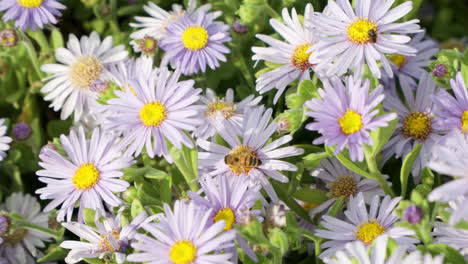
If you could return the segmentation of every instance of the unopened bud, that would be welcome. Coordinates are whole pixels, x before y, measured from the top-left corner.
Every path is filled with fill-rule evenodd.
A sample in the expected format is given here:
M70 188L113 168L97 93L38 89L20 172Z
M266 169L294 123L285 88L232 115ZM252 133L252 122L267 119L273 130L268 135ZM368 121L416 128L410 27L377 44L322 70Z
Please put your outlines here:
M424 214L421 208L413 204L411 205L405 209L403 216L406 221L412 224L416 224L420 222L424 216Z
M18 41L18 37L15 31L11 29L6 29L0 32L0 42L2 46L8 48L16 46L16 45Z

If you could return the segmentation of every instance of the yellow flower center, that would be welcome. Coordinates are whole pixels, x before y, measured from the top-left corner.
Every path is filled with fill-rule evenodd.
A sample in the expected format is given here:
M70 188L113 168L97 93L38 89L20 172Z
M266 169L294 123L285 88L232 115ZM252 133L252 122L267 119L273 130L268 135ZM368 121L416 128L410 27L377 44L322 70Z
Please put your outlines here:
M71 71L70 72L70 80L72 84L76 87L81 88L88 88L94 81L99 79L100 76L103 71L103 65L99 62L97 58L91 55L84 55L79 57L75 63L70 67Z
M402 130L404 135L407 137L411 137L418 140L423 141L429 136L432 131L432 120L429 114L424 112L423 113L419 112L413 112L406 116L403 122L403 126Z
M43 0L17 0L17 3L22 6L28 8L36 8L42 5Z
M400 69L404 66L407 60L406 56L399 54L392 54L389 59Z
M363 127L362 118L360 114L353 110L348 109L342 117L340 117L338 121L340 126L343 133L347 135L357 132Z
M348 26L347 30L348 38L353 42L356 44L365 44L371 41L372 41L373 36L369 34L371 30L375 33L377 29L377 25L366 18L364 19L359 19L355 22Z
M179 241L171 247L169 252L169 256L171 260L174 264L187 264L191 263L195 260L197 252L197 248L195 246L192 242L185 240L181 240L183 241Z
M256 151L252 149L245 145L241 145L234 148L229 154L225 156L224 160L226 165L228 165L230 169L233 173L237 175L244 174L249 174L250 170L259 166L262 164L261 160L257 156Z
M298 46L297 46L293 54L292 59L292 65L299 69L299 70L304 71L312 66L313 65L309 63L309 58L311 54L312 53L307 50L313 45L311 44L303 44Z
M73 183L77 189L84 190L90 189L91 188L95 186L98 182L100 178L100 173L98 169L91 163L87 163L87 164L80 165L82 166L76 170L74 175L72 179Z
M346 200L349 199L350 195L354 195L357 193L358 189L356 180L350 175L346 176L344 176L331 183L330 194L333 198L337 198L344 197Z
M99 251L102 252L106 252L113 251L111 252L115 251L115 250L111 244L108 238L106 237L100 242L99 247Z
M360 240L367 245L368 245L374 241L374 239L381 235L385 233L385 227L380 224L376 219L370 219L368 222L360 224L355 232L356 236L356 238Z
M157 47L157 40L151 37L147 36L144 37L144 38L140 40L139 45L139 46L143 53L148 54L154 53Z
M236 107L237 106L232 103L223 101L224 100L217 99L216 100L208 105L208 108L205 113L209 118L214 119L215 119L218 112L221 112L225 119L228 119L235 115Z
M202 49L207 45L209 36L207 30L202 27L198 26L194 26L187 28L184 32L182 36L182 40L185 47L186 48L194 51Z
M467 132L468 130L468 110L467 110L465 111L464 111L461 118L462 126L461 128L463 132Z
M158 102L155 102L144 105L140 111L140 118L142 122L145 126L159 126L166 118L166 111L165 107L162 103Z
M236 219L235 215L232 209L228 208L224 208L224 209L218 211L214 218L214 221L217 222L221 220L224 220L225 222L225 226L224 230L227 231L231 229L232 229Z

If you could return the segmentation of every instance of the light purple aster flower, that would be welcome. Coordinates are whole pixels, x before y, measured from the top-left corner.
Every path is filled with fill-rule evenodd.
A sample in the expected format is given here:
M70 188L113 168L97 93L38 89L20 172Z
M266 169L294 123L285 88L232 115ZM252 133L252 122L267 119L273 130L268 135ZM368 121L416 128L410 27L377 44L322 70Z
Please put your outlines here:
M0 12L4 12L2 19L6 22L15 18L15 26L24 31L31 29L35 31L37 27L42 29L47 24L57 24L57 19L55 18L61 16L60 10L66 9L66 6L55 0L2 0L0 3Z
M205 11L195 13L191 15L185 14L177 20L169 22L166 28L167 32L165 36L160 39L160 47L166 52L162 60L161 64L166 66L169 61L173 69L177 68L185 75L190 75L206 71L207 64L212 70L220 66L219 61L226 61L225 54L231 52L223 43L230 41L229 30L229 25L214 20L223 14L220 12L209 12Z
M132 247L140 251L128 256L127 260L132 262L159 263L175 263L180 264L184 263L197 264L231 264L230 260L231 254L221 253L218 251L235 246L233 242L235 235L235 230L224 231L225 224L224 219L212 225L207 224L211 220L212 210L207 210L196 206L193 202L187 203L180 201L176 201L173 210L166 204L164 204L164 214L159 215L156 223L148 223L142 227L152 236L137 234L135 238L138 242L132 243Z
M252 51L256 54L251 58L257 62L261 60L280 65L279 67L267 72L260 74L256 81L256 90L262 93L268 92L269 90L278 89L274 99L275 104L289 84L296 80L302 81L310 79L310 71L313 65L309 63L309 57L311 53L307 51L319 39L313 34L311 22L313 13L313 8L312 4L307 4L305 10L303 24L293 7L290 15L286 7L282 10L282 16L284 22L281 22L276 19L271 19L270 23L273 28L285 41L282 41L267 35L257 34L256 37L270 46L268 47L253 47Z
M310 48L310 64L317 64L315 70L324 71L327 76L342 75L346 73L351 69L356 77L361 77L364 71L364 65L368 65L371 72L378 78L382 77L378 61L382 64L383 69L391 78L393 74L392 69L385 54L400 54L406 56L415 56L417 50L407 44L411 38L405 34L420 32L419 20L415 19L401 23L395 22L410 12L413 7L413 1L407 1L392 8L394 0L357 0L353 8L349 0L329 0L326 13L315 13L311 20L315 30L322 36L318 42Z
M322 248L326 249L320 256L321 258L333 256L338 251L344 249L346 244L350 242L359 241L363 242L366 247L369 247L375 239L382 235L386 234L400 245L408 245L410 249L415 249L414 244L419 243L418 239L411 237L415 235L414 231L393 225L400 219L393 211L400 201L401 197L392 198L386 195L381 202L379 196L375 196L371 201L369 211L366 207L362 193L358 193L358 195L350 198L345 213L346 219L342 220L331 216L326 215L322 216L321 225L325 228L316 230L315 235L330 240L322 244Z
M8 136L6 136L8 127L5 124L5 119L1 118L0 121L0 162L5 158L7 157L6 150L7 152L10 148L9 143L13 142L12 141L12 138Z
M224 219L225 223L224 231L233 230L235 224L242 224L245 217L256 217L260 220L264 220L258 216L262 213L258 210L251 210L257 200L263 200L260 191L260 185L249 189L249 183L238 176L237 178L226 177L226 175L221 175L214 179L210 176L202 177L200 181L205 198L194 192L189 192L188 194L195 204L208 210L212 208L209 224L211 225ZM257 257L246 241L237 233L236 239L240 246L249 257L256 262L258 261ZM237 250L235 247L227 250L227 252L231 253L233 262L237 263Z
M200 97L200 103L202 103L204 107L199 113L199 118L203 120L194 132L194 136L205 139L210 138L216 134L216 129L215 122L230 122L233 128L237 130L232 133L240 134L245 113L250 107L255 106L261 101L262 97L255 97L253 94L248 96L238 103L234 102L234 93L233 89L228 89L224 98L217 97L215 92L208 88L206 91L206 95Z
M209 172L208 175L217 176L221 174L226 174L232 177L241 177L247 181L253 186L261 184L265 190L275 203L279 200L271 184L268 180L266 176L282 182L288 182L288 178L278 171L296 171L297 167L290 163L279 159L294 156L301 155L304 150L291 146L279 148L279 147L291 141L293 136L286 135L277 139L272 142L267 144L268 141L278 128L277 122L271 122L272 108L265 111L263 107L256 107L250 111L244 118L241 135L237 135L232 132L236 130L226 121L218 130L219 135L227 142L228 147L202 139L198 139L197 143L201 148L208 152L199 152L199 168Z
M138 75L136 80L129 82L134 91L128 89L121 91L115 91L117 98L109 100L106 109L115 114L108 117L110 128L124 135L121 146L128 146L127 154L138 156L145 147L147 153L150 157L159 156L164 156L167 161L172 162L167 145L166 138L175 148L180 149L184 145L190 148L194 146L192 140L184 131L193 131L200 121L197 117L198 111L203 107L194 104L199 100L200 89L194 89L194 80L178 81L181 72L170 73L167 68L163 68L148 76Z
M142 212L129 223L122 227L120 219L124 208L120 208L116 216L111 215L102 220L100 212L96 212L95 224L96 228L77 222L61 223L64 227L82 239L82 241L72 241L68 240L61 243L61 247L71 250L65 259L67 263L71 264L79 262L85 258L97 258L111 261L114 254L117 263L124 263L127 249L133 241L138 229L145 224L153 220L155 216L148 218L146 213Z
M430 63L432 58L439 50L436 42L430 39L425 38L425 32L421 32L416 34L407 45L416 49L417 51L416 56L407 56L397 53L388 55L388 58L394 74L400 78L407 78L407 81L412 83L416 88L416 81L414 80L419 80L421 76L427 73L425 69ZM390 77L385 72L384 73L385 76Z
M121 155L121 149L116 146L115 138L97 129L93 130L91 138L86 140L84 129L80 127L78 133L71 131L69 136L61 135L60 140L66 154L66 158L53 149L47 149L39 156L41 160L39 164L43 169L36 172L39 177L39 181L46 183L46 187L41 188L36 191L42 199L50 199L54 200L45 207L44 211L48 212L62 204L57 215L57 220L61 222L66 218L67 222L71 221L75 205L79 202L78 220L82 223L84 207L99 211L104 211L103 202L112 207L119 206L122 202L114 193L124 192L128 187L129 183L118 178L123 176L122 169L130 167L134 161L131 157Z
M435 222L433 234L435 243L443 244L452 247L458 251L467 259L468 257L468 230L463 228L457 228L448 224L439 222Z
M453 91L454 97L444 89L439 89L438 93L434 95L433 99L436 106L437 106L435 114L439 117L436 123L437 129L449 131L456 129L468 135L468 94L466 85L461 72L458 72L455 79L450 80L451 87Z
M439 131L435 125L434 108L432 97L437 91L436 85L429 74L425 73L421 78L414 94L412 85L404 79L401 79L402 89L406 103L401 100L397 95L386 94L384 105L384 109L389 110L396 110L399 120L396 130L383 150L383 164L394 154L397 158L406 157L417 144L422 144L422 149L412 168L412 174L415 180L419 182L419 173L426 166L431 154L433 145L439 138Z
M100 80L106 80L109 76L109 72L108 67L113 64L118 63L126 59L128 53L123 45L113 47L112 37L108 35L102 42L97 32L93 32L88 36L82 36L80 40L74 35L70 34L66 48L57 48L55 54L57 61L62 64L46 64L41 67L41 70L52 75L46 78L47 83L42 87L41 92L45 94L44 99L51 102L50 106L55 111L62 110L60 116L62 120L66 119L74 112L74 120L78 121L88 116L89 111L93 106L98 93L91 90L91 85Z
M396 118L395 113L381 115L377 117L379 110L375 108L384 100L383 87L380 85L369 93L370 83L367 79L363 84L361 80L354 80L350 75L344 82L336 77L324 82L324 88L319 90L320 98L314 98L304 104L311 110L305 114L314 118L316 122L306 125L306 129L318 131L322 136L314 140L312 144L320 144L324 143L329 146L336 145L335 154L340 153L347 145L351 160L363 161L364 157L363 144L372 145L372 141L370 137L370 131L374 131L378 128L387 126L388 122Z

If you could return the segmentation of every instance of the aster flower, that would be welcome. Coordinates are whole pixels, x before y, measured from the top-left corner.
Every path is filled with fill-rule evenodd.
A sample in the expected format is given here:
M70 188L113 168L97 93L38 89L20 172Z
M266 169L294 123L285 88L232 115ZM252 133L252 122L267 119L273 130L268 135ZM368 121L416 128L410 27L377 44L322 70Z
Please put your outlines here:
M261 34L255 35L261 40L271 47L253 47L252 51L256 54L251 58L256 61L263 60L280 65L276 69L260 74L256 81L257 83L256 88L260 93L264 93L272 89L278 90L274 99L275 104L283 93L287 86L295 80L301 81L310 79L310 70L313 65L309 63L309 57L311 53L307 50L318 40L311 30L311 24L313 12L313 6L307 3L304 16L304 23L301 23L294 7L289 15L287 8L283 8L282 15L284 24L276 19L271 19L270 23L274 30L286 40L282 41L266 35Z
M120 264L124 262L126 258L126 250L134 238L141 226L153 220L154 217L148 218L145 212L141 213L128 224L122 227L120 218L124 208L121 208L116 216L108 216L103 221L99 220L101 216L99 212L96 213L95 228L77 222L61 223L64 227L82 239L82 241L65 241L60 244L61 248L71 249L65 260L68 263L76 263L85 258L97 258L111 261L114 254L116 262ZM89 242L84 242L84 240Z
M128 145L127 154L138 156L145 147L147 153L150 157L163 156L170 162L172 161L165 138L176 148L180 149L184 145L192 149L193 145L192 139L187 136L185 131L193 131L200 121L196 116L201 107L194 104L199 98L200 89L193 89L194 80L178 81L180 74L177 70L173 75L167 68L163 68L147 76L138 75L136 80L130 82L134 92L130 88L123 91L114 91L117 98L108 100L106 109L116 114L108 117L110 128L120 133L124 133L124 137L121 143L123 147Z
M458 131L452 131L439 142L433 149L433 154L428 166L435 171L454 177L454 179L436 188L429 194L428 199L430 201L437 201L443 203L452 202L452 215L449 223L454 224L463 219L468 220L468 196L468 176L466 172L468 171L468 139Z
M292 171L296 171L297 167L291 163L280 160L282 158L301 155L303 150L291 146L278 148L292 140L291 135L286 135L266 145L266 143L278 128L277 123L271 122L272 108L265 111L263 107L258 107L251 110L244 118L241 135L242 140L232 133L235 129L226 121L218 130L220 136L227 142L228 147L201 139L197 139L197 143L205 152L199 152L199 165L200 169L206 169L210 175L215 176L222 174L226 174L231 177L245 177L246 181L250 182L251 186L261 184L272 199L276 203L278 198L271 184L268 180L266 176L282 182L288 182L288 178L278 170Z
M140 234L135 235L138 242L132 243L132 247L141 252L128 256L127 260L134 262L167 263L184 264L188 263L193 264L209 264L213 263L226 264L230 264L230 254L220 253L217 250L234 246L233 241L235 234L234 230L224 231L225 225L224 219L212 225L208 225L212 211L203 209L197 206L193 203L187 203L180 201L176 201L173 210L166 204L164 206L164 215L160 215L157 223L150 223L142 226L151 236Z
M133 40L129 43L132 45L134 52L138 53L142 53L143 55L150 56L154 56L156 53L158 49L158 41L154 38L147 35L142 38L142 39ZM151 2L148 3L152 4Z
M212 212L209 223L211 225L224 219L225 223L224 231L232 230L235 224L240 224L244 223L246 218L258 217L260 220L264 220L258 216L261 212L258 210L251 210L257 200L264 198L260 194L260 185L249 189L249 183L240 178L228 178L224 175L220 175L215 180L210 176L204 177L200 179L202 190L205 194L205 198L194 192L189 192L188 194L195 204ZM244 239L240 235L236 235L236 239L243 250L253 261L258 261L256 255ZM237 250L235 247L226 251L233 255L232 260L237 264Z
M414 79L418 80L421 76L427 73L425 69L430 63L432 58L439 50L435 41L425 38L425 32L420 32L414 36L408 44L408 46L412 47L417 50L416 56L406 56L398 53L392 54L388 57L390 64L395 75L396 75L400 78L407 78L407 81L411 83L416 87L416 83Z
M0 233L4 243L0 243L0 258L3 257L9 261L8 263L36 264L35 258L40 256L42 254L37 248L45 248L45 242L49 240L50 236L44 233L39 231L18 226L13 231L10 225L12 220L7 216L0 214L0 221L7 225L3 233ZM46 214L41 211L41 207L36 198L28 194L17 193L13 193L6 199L5 204L0 206L1 210L18 215L24 221L33 225L39 226L44 228L48 228L48 214Z
M41 92L46 94L44 98L47 101L52 101L50 107L57 111L62 109L61 115L61 119L66 119L74 112L74 120L78 121L87 114L94 103L97 96L96 92L92 91L91 86L97 81L109 78L108 66L122 61L128 56L124 46L120 45L116 47L112 47L112 37L108 36L101 42L99 35L93 31L89 37L83 36L80 41L75 35L70 34L67 44L67 48L60 48L56 49L56 59L62 64L46 64L41 67L42 71L53 74L44 81L48 81L41 90Z
M413 4L410 0L392 8L393 0L377 0L373 1L363 0L357 0L354 10L349 1L345 0L329 1L327 7L328 13L315 13L311 19L311 24L319 34L323 35L318 42L308 50L312 52L309 62L316 65L315 71L324 71L326 75L331 76L336 75L340 76L346 73L349 69L353 69L355 76L359 77L363 74L364 64L368 65L371 71L378 79L382 76L377 62L381 62L384 70L391 77L393 73L389 62L384 54L400 54L404 56L415 56L418 50L406 44L412 39L407 34L421 31L417 19L401 23L394 22L403 17L411 11Z
M425 73L422 77L416 89L415 96L411 86L405 79L401 79L402 89L406 102L402 102L398 96L387 94L384 103L384 109L389 110L396 110L399 120L399 122L393 135L383 150L383 162L387 161L392 155L405 158L417 144L422 144L421 151L412 168L412 174L417 182L419 179L419 174L422 169L427 166L434 143L439 139L438 133L441 132L435 125L434 110L432 95L436 93L437 89L436 85L429 74Z
M339 250L333 258L325 258L324 261L327 264L350 264L354 263L367 264L413 264L417 263L432 264L443 264L444 255L433 257L428 253L424 254L420 251L414 251L406 256L407 247L403 246L400 246L395 249L392 254L387 256L387 249L388 235L382 235L375 239L375 242L370 253L367 249L365 244L360 241L350 243L346 245L344 250Z
M195 137L206 139L216 135L216 129L215 122L230 122L235 131L232 133L240 134L245 112L249 107L256 106L263 97L255 97L251 94L238 103L234 102L234 92L232 89L228 89L224 98L219 98L213 90L207 88L206 92L206 96L200 96L200 102L205 106L199 113L200 119L203 120L194 132Z
M15 27L17 27L24 31L31 29L35 31L37 27L42 29L44 25L57 23L57 17L61 16L60 10L66 9L66 6L55 0L2 0L0 4L0 12L4 12L2 19L6 22L15 19Z
M455 96L453 96L444 89L440 89L433 99L436 106L436 114L439 118L436 126L441 130L448 130L448 131L456 129L467 135L468 129L468 94L462 74L458 72L455 79L450 80L451 87Z
M118 178L123 176L122 169L130 167L133 162L132 157L121 156L121 149L116 146L115 138L103 132L98 128L93 131L90 139L86 139L84 129L80 128L77 132L71 131L69 136L61 135L60 140L66 155L65 157L52 149L45 149L39 156L41 160L39 164L43 169L36 172L39 177L39 181L46 183L46 187L41 188L36 191L42 199L53 199L44 209L46 213L62 204L56 219L60 222L66 218L67 222L71 221L74 207L79 202L78 220L82 223L84 207L99 211L104 211L103 202L111 207L119 206L122 202L114 193L124 192L128 187L129 183Z
M322 248L326 249L319 257L329 257L334 255L338 250L342 250L348 242L361 241L368 247L375 239L381 235L386 234L400 245L407 245L414 249L414 245L418 240L409 236L416 235L413 231L408 229L393 226L400 219L393 211L401 199L401 196L393 199L389 196L385 196L381 203L378 195L372 199L369 211L366 208L362 193L358 193L357 197L351 197L347 205L347 209L344 213L346 217L346 221L326 215L322 216L321 224L325 229L317 229L315 235L331 240L322 244Z
M323 181L328 192L328 196L330 199L315 207L309 213L313 215L326 210L339 198L342 197L348 200L350 196L355 196L359 193L362 193L366 204L370 204L371 200L375 195L384 196L384 193L377 181L372 179L362 178L362 176L349 170L345 167L335 158L326 158L321 161L320 167L312 171L311 170L311 175Z
M13 138L6 136L8 127L5 124L5 119L1 118L3 119L0 119L0 161L7 157L6 150L7 152L10 148L9 143L11 143Z
M222 12L208 12L208 9L191 14L184 14L177 20L170 21L166 28L167 33L160 41L160 46L165 52L161 64L166 65L170 62L173 69L177 68L185 75L190 75L206 71L207 66L213 69L220 67L219 61L226 61L225 54L231 52L223 43L230 41L229 30L229 26L221 22L214 20L221 16Z
M319 89L320 98L315 98L305 103L306 107L310 109L306 114L314 118L316 122L306 125L306 129L318 131L322 136L314 140L312 144L320 144L324 143L330 146L336 145L335 154L340 153L347 146L352 160L362 161L364 157L363 144L372 145L372 141L370 137L370 131L374 131L378 128L387 126L388 122L396 118L395 113L387 114L376 117L379 112L376 108L384 99L383 88L380 84L373 91L369 93L370 84L368 79L363 84L361 80L353 80L353 77L348 76L344 84L338 77L332 78L330 82L324 81L324 89Z
M129 36L134 40L139 40L145 38L146 36L156 38L154 39L158 40L166 34L166 29L167 25L170 21L177 20L183 15L187 13L191 15L198 10L202 11L202 12L210 9L211 5L204 5L197 9L195 5L197 1L193 0L189 0L188 5L188 9L187 11L183 9L183 6L176 4L172 4L172 11L167 11L161 8L152 2L147 2L149 3L142 8L152 17L146 17L136 16L135 19L138 23L130 23L130 26L136 28L142 28Z
M434 225L433 236L435 237L434 241L437 243L449 245L449 246L454 248L462 254L463 256L468 257L468 229L457 228L444 223L439 222L435 222Z

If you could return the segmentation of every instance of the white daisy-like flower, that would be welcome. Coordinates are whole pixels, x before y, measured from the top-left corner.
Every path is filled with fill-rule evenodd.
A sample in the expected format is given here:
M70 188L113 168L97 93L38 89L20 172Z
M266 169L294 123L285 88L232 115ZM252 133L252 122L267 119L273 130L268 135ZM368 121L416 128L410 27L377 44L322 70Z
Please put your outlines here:
M317 37L311 31L312 26L311 24L313 12L313 6L307 3L305 11L303 22L302 24L294 8L289 15L287 8L283 8L282 15L284 24L276 19L271 19L270 24L277 33L283 37L285 41L282 41L267 35L259 34L255 36L271 47L253 47L252 50L255 54L253 55L252 59L257 61L262 60L277 64L280 66L268 72L260 74L256 81L256 90L263 93L273 89L278 89L274 99L275 104L289 84L296 80L302 81L310 78L310 70L313 66L309 61L310 52L308 50L317 41Z
M394 74L400 78L407 78L408 82L412 83L412 86L416 86L416 81L414 79L419 80L421 76L422 76L428 72L425 69L430 63L433 56L439 51L437 43L431 39L425 38L425 32L420 32L414 36L408 44L408 46L415 48L417 51L416 56L407 56L397 53L389 55L388 59L389 59ZM387 77L389 76L384 73Z
M402 227L395 227L394 225L400 218L393 212L402 197L392 198L386 195L381 202L379 196L375 196L372 200L368 211L366 207L362 193L360 193L356 196L350 199L347 205L347 209L344 213L346 217L346 221L326 215L322 216L321 225L326 229L317 229L315 233L318 236L330 240L322 244L322 248L326 249L319 257L328 257L332 256L338 251L343 249L347 243L355 241L360 241L364 243L366 247L370 246L375 239L381 235L386 234L400 245L407 245L413 250L414 244L419 242L419 240L410 236L416 235L413 231Z
M60 140L64 150L66 158L51 148L44 149L39 156L41 160L39 164L43 169L36 172L39 177L39 181L46 183L46 187L41 188L36 191L42 199L53 199L43 210L47 212L61 205L56 218L60 223L66 218L67 222L71 221L75 205L79 202L78 220L82 223L84 207L99 211L104 212L103 202L111 207L120 206L121 200L114 194L125 191L130 183L120 179L123 175L122 169L130 167L134 162L132 158L127 156L122 156L121 149L117 146L115 138L97 128L93 131L90 139L86 139L84 130L80 128L77 132L71 131L69 136L61 135Z
M365 244L359 241L346 244L345 249L338 251L333 258L325 258L324 261L327 264L352 264L356 263L363 264L443 264L444 255L441 255L434 257L428 253L424 254L420 251L414 251L409 254L406 254L407 248L406 246L399 246L393 251L391 255L388 255L387 247L388 239L389 239L387 235L377 237L371 251L368 250Z
M381 62L383 68L389 76L393 76L392 68L385 54L400 54L404 56L415 56L418 50L406 44L412 39L404 34L420 32L419 20L415 19L401 23L394 22L411 12L413 5L411 0L392 8L394 0L357 0L354 9L349 0L340 0L336 1L329 0L327 8L329 14L315 13L311 19L311 23L314 28L321 36L320 40L308 50L312 52L309 62L316 65L315 71L324 71L327 76L343 75L350 69L354 70L355 76L360 77L363 72L365 64L369 65L370 70L378 79L382 76L377 62Z
M155 71L149 76L138 75L136 80L130 82L132 88L125 91L115 91L117 98L109 99L105 108L114 114L107 118L110 123L109 128L125 135L120 145L128 146L126 154L138 156L144 148L150 157L163 156L167 161L172 162L167 145L166 138L175 148L180 149L184 145L192 149L193 145L192 140L184 131L193 131L200 122L197 115L202 106L194 104L199 100L200 89L194 89L194 80L179 81L180 72L171 73L166 67Z
M355 196L359 193L362 193L366 204L370 204L373 197L377 195L381 196L385 195L378 182L372 179L363 178L361 175L351 171L345 167L335 158L326 158L321 161L320 167L311 171L311 175L323 181L328 192L328 196L330 199L313 208L310 212L311 216L326 210L339 198L342 197L346 200L348 200L350 196Z
M420 172L426 167L431 155L434 144L440 139L440 135L443 131L437 127L437 117L434 113L435 109L434 103L431 97L437 92L438 88L430 75L426 72L421 78L415 92L411 84L407 82L407 79L400 79L402 91L404 95L404 101L396 94L387 93L383 105L385 110L390 111L396 110L398 116L399 122L390 140L385 146L383 150L383 163L385 163L388 159L394 155L397 159L401 157L404 159L413 149L417 144L422 144L421 150L412 168L412 175L417 183L420 178Z
M46 78L47 82L41 90L45 95L44 99L51 102L50 107L57 111L62 109L60 119L66 119L74 112L74 120L77 121L87 114L95 102L97 95L91 88L94 83L100 81L107 79L109 76L108 66L124 60L128 54L123 45L112 47L113 43L112 37L108 36L102 42L97 32L92 32L90 36L82 36L80 40L74 35L70 34L67 44L67 48L57 48L55 54L57 61L62 64L46 64L41 67L42 71L53 75Z
M9 143L13 142L11 137L6 136L8 128L5 124L5 119L1 118L3 119L0 119L0 161L7 157L6 150L7 152L10 148Z
M206 89L206 96L200 96L200 103L205 107L199 111L199 116L200 120L203 120L194 132L194 137L206 139L215 135L217 131L215 124L217 122L229 122L235 130L233 133L240 134L245 112L249 107L256 106L261 101L262 97L255 97L253 94L248 96L238 103L234 102L234 93L233 89L228 89L224 98L217 97L215 92L211 89Z
M65 259L66 262L71 264L76 263L86 258L97 258L111 261L114 255L116 262L120 264L124 262L126 258L126 250L133 241L138 229L145 224L153 220L154 217L148 218L146 213L142 212L129 223L122 227L120 218L124 208L121 208L116 216L108 216L102 222L100 213L96 212L95 224L96 228L80 223L75 222L61 223L64 227L82 239L82 241L65 241L61 243L61 247L71 250Z
M200 169L206 169L209 175L216 176L222 174L226 174L232 177L244 177L249 181L252 186L261 184L265 190L275 203L279 200L271 184L268 180L266 176L282 182L288 182L288 178L280 172L280 170L291 171L296 171L297 167L290 163L279 159L294 156L301 155L304 150L291 146L279 148L279 147L291 141L293 136L286 135L268 144L265 144L278 129L278 124L275 122L271 122L272 108L265 111L263 107L258 107L253 109L244 117L244 121L242 127L241 140L234 132L235 130L228 121L223 124L224 127L218 129L220 136L227 142L228 147L202 139L198 139L197 143L201 148L208 152L199 152L199 163Z
M434 225L433 236L435 237L434 242L448 245L454 248L460 252L464 256L468 259L468 230L454 227L445 223L440 222L436 222Z
M3 232L0 232L3 242L0 241L0 258L2 257L6 259L8 263L12 264L16 263L29 264L36 264L35 258L40 256L43 253L36 249L45 247L45 242L49 240L50 236L42 232L35 230L21 227L17 227L12 231L12 227L8 226ZM4 205L0 206L0 211L4 210L8 213L14 213L21 218L22 221L45 228L48 228L48 214L42 212L41 207L36 198L28 194L16 193L12 193L6 200ZM8 225L14 220L9 220L7 216L0 214L0 222L4 222L6 220Z

